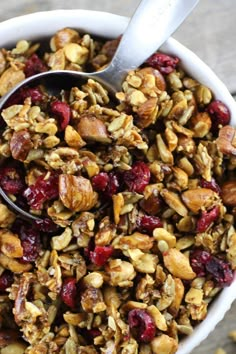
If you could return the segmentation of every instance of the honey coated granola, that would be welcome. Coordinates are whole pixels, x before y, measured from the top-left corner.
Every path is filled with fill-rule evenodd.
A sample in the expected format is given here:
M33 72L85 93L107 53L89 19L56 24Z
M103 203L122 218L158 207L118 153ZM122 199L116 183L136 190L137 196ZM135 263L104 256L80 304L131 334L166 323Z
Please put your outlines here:
M130 72L123 83L122 90L116 94L117 102L109 96L105 88L91 78L80 87L73 87L54 98L42 87L25 87L12 96L1 112L0 166L0 185L15 203L43 219L31 224L17 217L2 201L0 207L0 345L3 354L10 350L16 354L55 353L174 354L182 337L192 334L194 326L206 317L209 305L222 288L231 284L236 263L236 240L235 223L236 207L235 152L236 147L235 128L229 125L230 113L224 103L216 99L210 89L189 76L182 68L178 58L156 52L140 68ZM61 69L90 71L99 70L110 62L120 39L103 42L69 28L63 28L50 39L50 52L41 53L39 44L31 43L25 39L18 42L14 49L0 49L0 96L4 94L25 78L44 71Z

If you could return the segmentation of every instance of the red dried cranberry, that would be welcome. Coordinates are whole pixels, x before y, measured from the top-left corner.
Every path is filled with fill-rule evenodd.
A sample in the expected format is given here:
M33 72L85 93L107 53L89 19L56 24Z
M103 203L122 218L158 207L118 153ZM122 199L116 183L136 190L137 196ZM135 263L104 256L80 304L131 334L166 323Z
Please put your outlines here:
M211 129L214 134L218 132L219 128L219 126L224 126L230 123L230 112L228 108L224 103L219 100L214 100L207 106L206 110L209 114L211 118L212 122L212 125Z
M71 111L70 107L66 102L62 102L62 101L57 100L52 102L51 101L50 109L52 114L58 119L59 129L61 131L65 130L66 126L69 124L71 116Z
M39 255L40 249L41 249L40 236L38 231L30 225L23 224L20 228L18 232L21 240L21 245L23 249L23 256L21 259L22 262L32 262L36 260Z
M53 233L58 231L59 230L59 226L54 223L51 219L46 218L44 219L38 219L34 221L34 225L36 228L38 230L42 232L49 233Z
M63 283L61 291L61 296L62 300L67 306L71 308L75 308L77 303L77 282L75 278L69 277L71 278L66 278Z
M119 181L119 177L117 173L113 172L109 173L109 178L107 186L105 191L105 195L109 197L112 197L112 195L116 194L119 189L120 185Z
M8 193L13 194L17 194L22 193L25 188L25 184L24 179L21 173L18 172L16 168L12 167L3 167L1 168L0 169L0 185L5 192Z
M130 330L133 336L139 341L147 343L151 341L155 336L156 331L154 322L150 315L145 311L140 309L134 309L129 312L128 317L128 321Z
M163 224L160 218L155 216L151 216L145 215L143 216L138 218L137 223L137 227L140 232L142 232L152 234L153 230L156 228L164 227L163 226Z
M207 272L211 274L216 282L218 286L223 287L229 286L232 283L234 276L232 269L230 269L230 265L222 260L219 259L215 257L211 257L211 258L206 264L206 268Z
M110 172L109 174L105 172L102 172L92 178L92 184L95 191L100 192L105 192L101 195L106 199L108 198L110 199L111 198L113 194L117 193L117 192L120 188L119 174L115 172Z
M206 181L206 180L202 178L200 181L200 186L203 188L207 188L212 190L218 194L220 195L221 193L221 189L219 185L217 183L213 177L211 180L212 181Z
M94 251L90 251L90 255L89 255L91 262L98 266L103 266L107 261L113 253L113 247L111 246L95 246L95 247Z
M33 104L37 104L43 101L44 96L40 88L36 87L25 87L27 86L23 87L15 93L9 98L4 106L4 108L8 107L15 104L22 104L26 98L30 97Z
M43 61L39 58L37 54L33 53L35 54L32 55L26 60L25 65L24 72L26 77L29 77L48 70L47 66L43 63Z
M53 172L52 171L50 175L48 178L46 173L38 177L34 185L29 186L24 192L23 194L31 208L38 210L38 209L42 209L43 205L45 201L51 200L57 197L59 193L59 186L58 188L59 181L59 177L57 173Z
M197 222L196 231L202 233L200 232L205 232L210 225L215 221L216 221L219 216L220 212L219 208L220 207L216 206L209 211L202 211L202 213L200 217Z
M109 177L108 173L104 172L102 172L96 175L92 178L92 185L95 191L99 192L101 191L105 191L106 188L108 184L109 178Z
M149 57L146 62L148 65L158 70L163 74L168 74L174 71L174 70L179 62L179 58L170 56L159 52L157 53L155 53Z
M101 335L101 331L98 329L94 328L86 331L86 335L90 338L88 339L94 339L96 337Z
M202 250L198 249L191 252L190 253L190 263L193 270L197 275L198 277L202 277L206 275L206 266L207 262L211 259L211 256L209 252Z
M150 171L148 166L143 162L136 162L132 167L132 168L124 173L124 182L127 186L129 191L140 193L142 193L147 185L148 185L151 177Z
M6 291L6 289L10 287L13 282L14 278L13 279L13 275L10 271L6 270L5 270L0 277L0 291L1 293Z

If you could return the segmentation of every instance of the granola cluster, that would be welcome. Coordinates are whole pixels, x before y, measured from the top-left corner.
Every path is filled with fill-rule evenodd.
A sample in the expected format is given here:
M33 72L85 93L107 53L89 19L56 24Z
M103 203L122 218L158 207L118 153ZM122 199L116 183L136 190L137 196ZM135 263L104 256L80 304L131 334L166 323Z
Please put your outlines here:
M0 185L15 203L42 219L32 225L13 214L2 201L0 205L0 344L3 353L28 354L61 353L174 354L182 337L191 334L195 326L206 317L209 305L222 288L231 284L236 263L236 234L235 227L236 205L235 154L236 148L235 129L229 125L230 113L224 103L217 100L210 89L189 76L181 67L179 59L159 52L154 54L141 67L129 73L115 99L97 82L91 79L80 87L73 87L68 91L62 90L59 97L52 97L43 86L25 87L10 98L1 113L0 166ZM0 95L4 94L24 78L43 71L62 69L90 71L99 70L110 62L120 39L103 43L68 27L57 32L50 40L50 52L40 53L40 45L21 40L12 50L0 49Z

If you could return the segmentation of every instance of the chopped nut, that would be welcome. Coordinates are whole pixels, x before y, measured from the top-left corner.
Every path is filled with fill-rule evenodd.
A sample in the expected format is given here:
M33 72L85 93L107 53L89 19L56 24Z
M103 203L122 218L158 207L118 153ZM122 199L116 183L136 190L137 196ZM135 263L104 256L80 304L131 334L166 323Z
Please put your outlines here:
M1 264L4 268L8 269L14 273L19 274L19 273L23 273L29 271L32 267L33 266L29 263L22 263L19 261L15 259L11 258L6 255L5 255L2 253L0 253L0 266Z
M216 143L219 150L221 152L225 154L232 155L236 155L236 137L235 135L236 131L234 127L227 125L220 129L218 138L216 139Z
M13 133L10 143L10 148L12 155L14 159L22 161L26 160L28 154L32 148L33 146L29 132L26 130L21 130Z
M21 245L21 242L17 235L12 233L12 232L5 229L1 229L3 230L0 230L0 248L2 253L11 258L19 258L23 256L23 249Z
M87 61L89 53L89 50L85 47L82 46L76 43L66 43L64 47L64 52L67 59L73 63L76 63L81 65L85 63Z
M224 204L228 206L235 207L236 205L236 193L235 195L236 189L236 180L231 180L233 181L228 181L224 183L223 184L221 187L221 196Z
M3 228L10 227L11 225L14 221L16 217L14 213L9 210L4 204L0 203L0 227Z
M111 140L108 135L106 127L102 120L99 119L92 115L86 115L80 117L79 122L77 126L77 131L80 135L85 141L95 141L104 143L108 143L112 141Z
M196 305L201 305L203 298L203 291L202 289L198 289L194 288L191 287L190 289L185 296L185 300L188 304L189 303Z
M159 310L156 306L152 305L147 307L147 311L151 316L154 321L155 324L158 329L162 331L166 331L167 329L167 327L166 320L164 316Z
M58 250L56 251L62 250L68 246L72 238L72 231L68 226L61 235L57 236L53 236L51 240L51 245L52 249Z
M64 205L69 209L75 211L84 211L89 210L96 204L97 198L97 194L93 190L91 184L89 180L81 176L65 175L59 175L59 192L60 198Z
M163 189L160 193L163 198L168 205L180 215L183 216L187 216L188 212L186 208L182 202L180 198L177 194L166 189Z
M65 140L68 145L68 146L78 148L80 148L86 145L86 144L83 140L80 135L72 126L68 125L65 130Z
M185 255L175 248L172 248L163 254L163 258L165 266L169 271L172 275L181 279L188 280L190 280L196 277L196 275L193 271L191 267L188 259Z
M25 75L23 71L21 70L16 70L15 68L11 67L10 67L3 72L0 78L0 96L2 96L12 89L19 83L25 79Z
M161 354L159 353L166 354L172 354L176 353L178 346L178 344L176 340L169 336L164 334L162 334L159 336L154 338L151 342L151 346L153 354Z
M195 189L191 189L187 190L182 193L182 199L186 206L194 213L196 213L201 209L210 207L213 203L218 198L216 193L212 190L207 188L197 188Z
M154 228L153 235L154 239L158 241L162 240L166 241L169 247L171 248L175 247L176 243L176 237L169 232L163 228L156 228L155 230Z

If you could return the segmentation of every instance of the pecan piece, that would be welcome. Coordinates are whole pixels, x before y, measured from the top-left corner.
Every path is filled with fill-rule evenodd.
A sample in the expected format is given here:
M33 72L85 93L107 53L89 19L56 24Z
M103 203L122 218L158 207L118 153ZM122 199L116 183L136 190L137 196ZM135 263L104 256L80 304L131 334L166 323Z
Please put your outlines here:
M88 115L82 115L77 126L77 131L80 135L85 141L95 141L103 143L109 143L112 141L111 140L108 136L107 130L105 125L103 121L90 114L91 115L86 114Z
M14 132L10 141L10 148L12 155L14 159L22 161L26 160L27 156L29 152L33 147L33 144L29 133L27 130L23 129L24 130L16 131Z
M59 177L59 195L61 200L65 207L76 212L81 211L86 211L91 209L96 204L97 200L97 193L93 191L92 185L89 180L81 176L78 176L62 174Z
M236 155L236 130L234 127L227 125L220 129L218 138L216 139L216 143L218 148L220 151L221 152L228 155Z
M222 199L224 204L228 206L235 207L236 205L236 180L231 180L233 181L228 181L224 183L221 187L221 193Z

